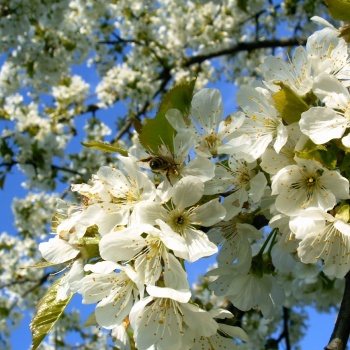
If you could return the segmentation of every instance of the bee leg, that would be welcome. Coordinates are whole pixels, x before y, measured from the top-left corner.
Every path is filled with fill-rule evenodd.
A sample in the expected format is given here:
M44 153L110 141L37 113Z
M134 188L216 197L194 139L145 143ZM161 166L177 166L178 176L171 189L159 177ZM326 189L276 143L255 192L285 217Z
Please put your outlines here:
M169 174L170 170L171 169L167 169L166 173L166 177L169 182L171 186L173 186L170 180Z

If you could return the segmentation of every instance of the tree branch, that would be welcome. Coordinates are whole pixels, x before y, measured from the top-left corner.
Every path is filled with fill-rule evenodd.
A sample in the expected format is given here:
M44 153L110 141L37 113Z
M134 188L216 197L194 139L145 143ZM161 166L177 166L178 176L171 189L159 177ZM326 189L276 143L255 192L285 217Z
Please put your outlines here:
M289 333L289 309L285 307L283 307L283 336L285 339L286 344L286 348L287 350L291 350L291 347Z
M210 59L226 55L234 55L241 51L245 51L250 52L258 49L269 48L285 47L302 45L306 45L306 39L298 39L294 38L290 39L283 38L281 39L275 39L259 41L248 42L244 42L238 43L230 47L214 52L202 55L199 55L186 58L184 63L184 67L188 67L194 64L203 62Z
M327 350L345 350L349 338L350 330L350 272L348 272L345 277L345 287L343 296L340 308L334 329L330 338L329 343L324 349Z

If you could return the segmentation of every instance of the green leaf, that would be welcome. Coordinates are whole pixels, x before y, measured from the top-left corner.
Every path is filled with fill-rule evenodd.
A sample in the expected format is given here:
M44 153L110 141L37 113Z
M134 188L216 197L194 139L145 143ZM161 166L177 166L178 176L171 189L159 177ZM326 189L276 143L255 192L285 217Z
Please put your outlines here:
M319 162L328 169L332 169L336 167L337 163L337 155L339 151L338 147L333 143L329 143L326 145L319 145L315 144L310 140L308 140L301 151L297 151L296 154L299 158L315 160Z
M109 153L113 153L117 152L124 156L128 156L128 152L127 151L123 149L108 143L100 141L95 140L91 140L93 141L81 142L81 143L83 146L97 150Z
M242 11L247 12L247 10L248 0L237 0L237 7L242 10Z
M348 178L350 178L350 153L346 153L340 165L340 169L342 176L344 176Z
M347 204L343 205L338 209L338 210L335 216L337 219L341 220L346 223L349 222L350 217L349 212L350 206Z
M137 119L135 118L133 125L134 124L135 131L139 134L142 132L142 128L143 126L141 122Z
M176 132L166 118L165 115L168 110L174 108L179 110L182 114L184 118L187 118L190 112L191 104L195 82L195 79L192 82L178 85L169 91L164 97L156 114L155 118L148 120L142 128L139 138L141 145L152 153L156 154L158 153L159 145L163 144L172 152L174 151L173 146L173 142Z
M14 152L13 151L8 145L5 139L1 139L0 148L0 154L2 157L9 156L11 157L14 156Z
M284 84L284 83L280 81L274 83L282 88L276 93L272 96L275 103L275 107L279 112L281 117L287 124L291 124L300 120L301 114L309 109L309 106L300 95L296 94L289 86ZM309 96L306 97L309 99Z
M99 242L102 238L95 236L97 237L83 237L79 239L75 242L79 247L81 255L82 255L83 259L91 259L99 257Z
M56 299L58 288L62 279L65 276L63 276L57 280L45 294L37 306L37 310L35 315L30 325L30 327L32 334L32 346L31 350L36 350L47 334L48 334L60 317L73 296L73 292L67 299L57 301Z
M326 0L326 4L327 4L330 15L335 19L345 21L349 21L350 19L350 1L348 0Z

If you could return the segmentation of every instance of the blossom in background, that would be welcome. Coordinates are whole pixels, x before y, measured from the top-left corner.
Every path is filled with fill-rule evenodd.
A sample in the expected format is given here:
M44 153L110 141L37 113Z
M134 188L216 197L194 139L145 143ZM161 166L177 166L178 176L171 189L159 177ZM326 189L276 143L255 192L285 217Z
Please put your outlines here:
M216 296L226 296L239 310L246 311L258 306L264 316L264 317L269 319L273 318L275 311L275 303L282 305L284 297L283 292L277 285L273 277L268 275L257 276L252 273L240 273L240 271L234 266L213 269L206 274L209 276L219 276L210 285L211 290L213 290Z

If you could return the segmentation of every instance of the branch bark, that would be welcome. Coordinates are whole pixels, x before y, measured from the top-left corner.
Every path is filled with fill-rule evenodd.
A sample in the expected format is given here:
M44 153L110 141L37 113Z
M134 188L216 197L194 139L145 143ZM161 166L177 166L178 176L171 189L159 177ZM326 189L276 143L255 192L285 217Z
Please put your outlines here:
M330 338L329 343L323 350L345 350L349 338L350 330L350 270L345 277L345 287L343 296L340 308L334 329Z
M302 45L306 45L306 39L295 39L297 38L287 39L282 38L280 39L275 39L258 41L248 42L241 42L234 45L230 47L211 53L189 57L185 59L184 67L188 67L196 63L201 63L206 60L222 56L229 55L234 55L242 51L246 51L250 52L258 49L269 48L286 47Z

